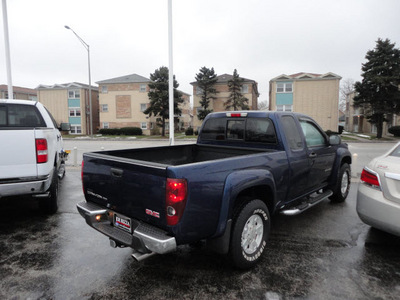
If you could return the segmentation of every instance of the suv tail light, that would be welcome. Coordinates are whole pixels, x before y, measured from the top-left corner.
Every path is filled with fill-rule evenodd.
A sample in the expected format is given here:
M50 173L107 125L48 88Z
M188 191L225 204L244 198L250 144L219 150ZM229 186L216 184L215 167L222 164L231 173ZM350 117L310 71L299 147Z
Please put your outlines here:
M166 189L166 213L167 225L172 226L176 225L180 220L183 214L186 205L187 191L187 181L184 179L175 179L167 178Z
M46 163L48 160L48 153L47 140L45 139L36 139L36 155L37 163Z
M380 189L380 185L379 178L378 174L377 174L371 170L367 169L369 168L364 168L361 175L361 181L373 187Z

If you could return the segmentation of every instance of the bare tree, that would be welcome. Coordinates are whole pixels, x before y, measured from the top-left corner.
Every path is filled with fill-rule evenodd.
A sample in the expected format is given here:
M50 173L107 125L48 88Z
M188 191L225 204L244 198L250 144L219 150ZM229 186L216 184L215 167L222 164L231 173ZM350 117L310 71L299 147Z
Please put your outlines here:
M340 85L340 91L339 106L339 110L344 112L346 109L346 100L347 94L354 91L354 86L355 82L353 79L349 78L348 78L344 80L343 80Z
M262 101L258 102L257 109L260 110L264 110L268 109L268 100L264 100L266 101Z

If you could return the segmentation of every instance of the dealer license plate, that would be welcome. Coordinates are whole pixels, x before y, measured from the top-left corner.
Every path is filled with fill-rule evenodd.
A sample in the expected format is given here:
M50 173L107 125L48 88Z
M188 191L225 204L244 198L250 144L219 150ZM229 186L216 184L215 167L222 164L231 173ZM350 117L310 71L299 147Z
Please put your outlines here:
M122 215L114 213L114 227L115 227L130 233L132 232L132 224L131 219Z

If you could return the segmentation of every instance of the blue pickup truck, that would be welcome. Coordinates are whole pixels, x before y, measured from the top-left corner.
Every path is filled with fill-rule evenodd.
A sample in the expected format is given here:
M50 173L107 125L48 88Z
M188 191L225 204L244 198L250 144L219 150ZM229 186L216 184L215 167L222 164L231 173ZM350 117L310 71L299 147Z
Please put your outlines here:
M228 254L236 267L243 269L251 268L260 260L269 237L272 216L277 213L296 215L329 198L332 202L343 202L347 197L350 187L350 176L351 155L346 144L342 144L339 135L327 136L314 120L301 113L246 111L242 112L223 112L209 114L204 121L196 144L135 149L93 152L83 154L82 181L86 201L77 204L78 211L85 219L87 224L109 237L112 247L133 247L133 257L139 261L156 253L163 254L175 250L179 245L206 241L206 245L219 253Z

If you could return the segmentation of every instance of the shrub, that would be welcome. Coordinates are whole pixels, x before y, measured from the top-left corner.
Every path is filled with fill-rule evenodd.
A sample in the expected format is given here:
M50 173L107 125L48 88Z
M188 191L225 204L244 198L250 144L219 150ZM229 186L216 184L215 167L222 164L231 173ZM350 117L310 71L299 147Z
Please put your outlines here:
M194 131L192 127L190 127L186 129L185 134L185 135L189 136L187 135L193 135L194 133Z
M388 132L392 134L397 137L400 137L400 126L393 126L389 128Z
M137 127L124 127L119 130L121 130L121 134L126 135L142 135L143 133L141 128Z
M119 135L121 134L119 129L117 128L109 128L105 129L103 128L99 130L99 133L105 135Z
M109 135L142 135L142 129L137 127L125 127L123 128L116 128L100 129L99 132L100 134Z
M158 126L154 125L152 129L151 130L150 134L153 135L160 135L160 130Z

